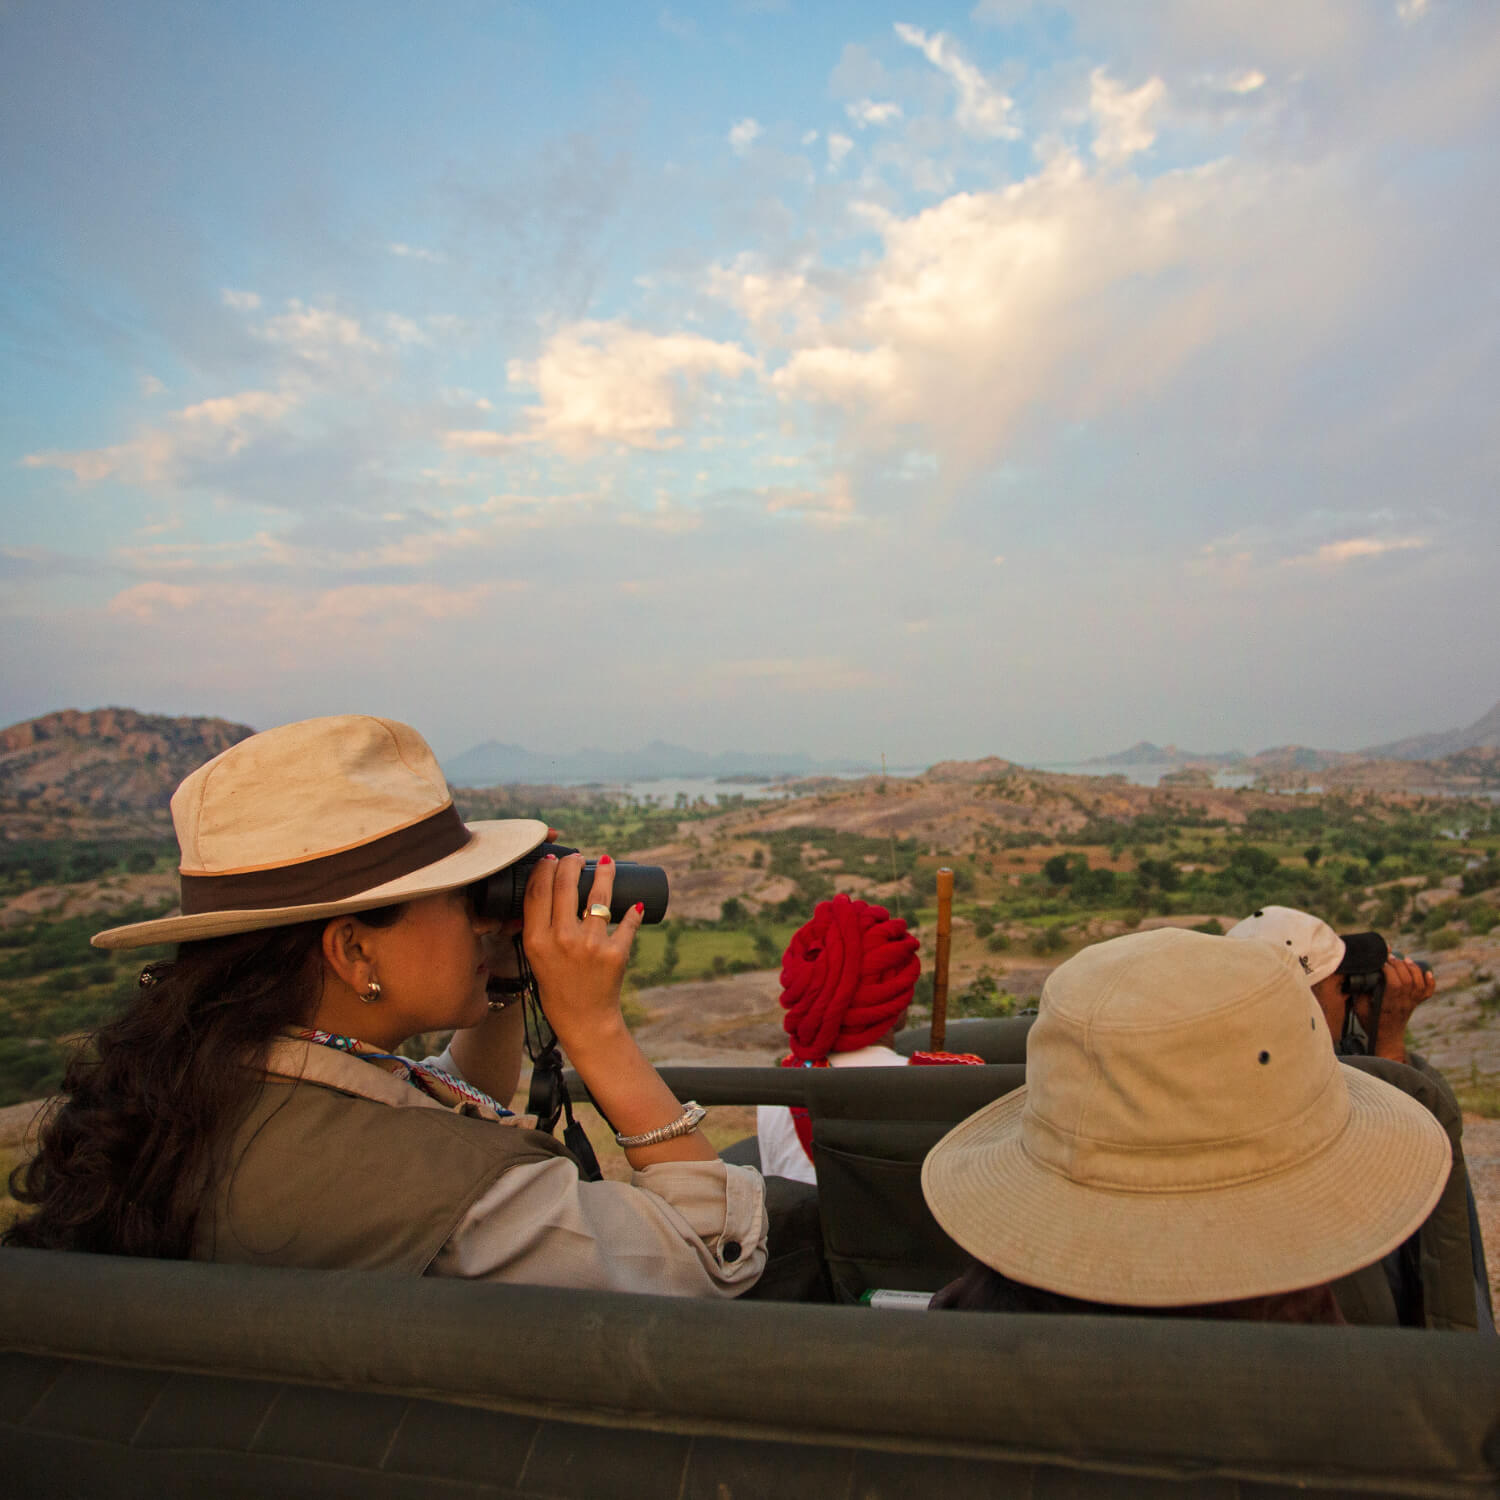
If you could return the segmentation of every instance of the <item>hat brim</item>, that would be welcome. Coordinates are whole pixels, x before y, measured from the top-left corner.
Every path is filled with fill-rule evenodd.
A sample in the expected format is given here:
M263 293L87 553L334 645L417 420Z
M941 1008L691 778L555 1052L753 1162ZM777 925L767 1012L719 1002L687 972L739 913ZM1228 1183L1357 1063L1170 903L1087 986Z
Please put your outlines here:
M108 929L92 936L93 947L116 950L218 937L317 920L406 901L468 884L516 862L545 842L549 826L536 819L478 821L466 825L470 837L463 847L423 868L338 901L264 909L229 910L167 917Z
M1445 1130L1422 1105L1379 1080L1345 1068L1351 1108L1344 1128L1323 1150L1279 1172L1250 1181L1175 1192L1120 1192L1085 1186L1040 1163L1027 1152L1020 1133L1026 1086L988 1105L946 1135L927 1156L921 1173L924 1195L939 1224L965 1251L1014 1280L1083 1300L1127 1306L1164 1307L1228 1301L1319 1285L1372 1263L1405 1240L1430 1214L1447 1180L1452 1151Z

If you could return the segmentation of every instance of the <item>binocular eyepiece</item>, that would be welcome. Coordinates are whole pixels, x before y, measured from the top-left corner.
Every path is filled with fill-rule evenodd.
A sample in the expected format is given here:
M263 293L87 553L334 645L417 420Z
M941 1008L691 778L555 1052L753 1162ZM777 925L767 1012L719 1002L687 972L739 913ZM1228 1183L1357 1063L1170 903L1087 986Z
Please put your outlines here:
M579 851L559 844L544 844L520 860L475 883L469 890L477 915L500 922L522 917L524 892L533 868L547 852L562 857ZM610 920L618 923L637 902L644 906L644 923L660 923L665 917L669 896L667 875L663 868L619 860L613 864L615 874L610 903ZM589 858L580 873L578 913L581 918L588 907L598 861Z

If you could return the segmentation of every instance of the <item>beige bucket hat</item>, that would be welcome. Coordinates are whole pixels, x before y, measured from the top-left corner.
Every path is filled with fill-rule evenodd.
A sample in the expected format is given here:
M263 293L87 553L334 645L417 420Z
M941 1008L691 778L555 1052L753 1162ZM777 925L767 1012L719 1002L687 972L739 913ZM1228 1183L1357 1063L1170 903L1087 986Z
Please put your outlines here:
M1446 1132L1422 1106L1394 1088L1337 1062L1323 1017L1300 969L1271 946L1166 928L1100 943L1059 966L1048 979L1028 1042L1027 1084L971 1116L940 1141L923 1163L923 1194L943 1230L978 1260L1020 1282L1089 1301L1145 1307L1180 1306L1242 1299L1321 1284L1379 1259L1421 1225L1443 1191L1452 1158Z
M421 736L406 724L373 716L351 715L304 720L252 735L188 775L170 801L180 852L181 915L104 930L91 939L100 948L123 949L221 936L285 925L391 904L470 883L515 862L544 842L548 826L536 820L494 820L466 825L458 814L437 761Z

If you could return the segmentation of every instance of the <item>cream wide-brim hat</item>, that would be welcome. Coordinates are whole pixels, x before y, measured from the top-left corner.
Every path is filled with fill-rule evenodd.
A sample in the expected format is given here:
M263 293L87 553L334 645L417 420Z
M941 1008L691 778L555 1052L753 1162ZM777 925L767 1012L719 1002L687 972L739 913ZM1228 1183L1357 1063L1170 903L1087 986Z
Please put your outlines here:
M300 721L244 739L186 777L170 804L180 849L181 915L108 929L91 938L97 948L124 949L218 937L368 910L467 885L518 861L546 841L547 825L532 819L462 822L433 753L415 730L398 722L359 714Z
M1320 1011L1298 968L1268 946L1167 929L1103 942L1059 966L1048 980L1028 1042L1027 1084L978 1111L937 1143L923 1164L923 1192L939 1224L965 1251L1014 1280L1079 1299L1116 1305L1162 1307L1229 1301L1316 1286L1372 1263L1404 1241L1429 1215L1446 1184L1452 1153L1444 1128L1414 1098L1338 1062Z

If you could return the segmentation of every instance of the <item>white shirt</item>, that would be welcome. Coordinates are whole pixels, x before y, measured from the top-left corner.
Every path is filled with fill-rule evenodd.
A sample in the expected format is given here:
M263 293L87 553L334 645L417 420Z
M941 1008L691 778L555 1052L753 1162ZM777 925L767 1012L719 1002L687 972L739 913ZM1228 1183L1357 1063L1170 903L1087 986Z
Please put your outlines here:
M757 1129L762 1173L768 1176L775 1175L810 1184L817 1182L813 1165L797 1134L790 1109L783 1106L760 1106L757 1111ZM883 1045L873 1045L846 1052L830 1054L828 1061L832 1067L901 1066L908 1064L908 1058Z

